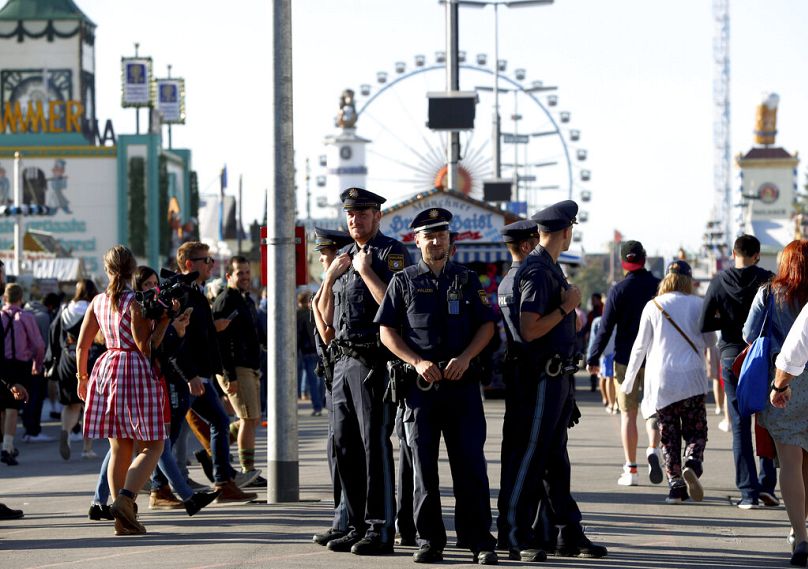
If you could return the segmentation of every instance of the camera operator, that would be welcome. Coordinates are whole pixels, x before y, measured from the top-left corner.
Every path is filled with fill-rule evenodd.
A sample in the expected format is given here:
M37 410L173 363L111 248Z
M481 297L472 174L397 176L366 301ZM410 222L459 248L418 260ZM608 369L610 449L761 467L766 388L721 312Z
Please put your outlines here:
M230 464L229 451L229 418L214 386L210 381L217 374L222 374L222 365L216 333L225 330L230 323L227 319L214 320L209 304L201 289L211 275L214 259L208 255L209 247L202 242L186 242L180 246L177 252L177 263L183 275L198 271L198 276L188 292L188 307L193 309L186 332L184 348L189 357L183 358L182 373L188 379L188 385L192 396L191 409L210 425L214 483L216 490L222 490L216 502L244 502L256 498L258 494L242 492L239 487L253 482L260 472L256 470L240 477L239 484L234 480L235 472Z
M214 318L222 318L231 322L218 336L224 370L224 375L216 375L220 385L227 395L240 420L238 435L239 459L243 473L255 471L255 440L257 427L261 417L260 380L260 347L256 308L250 294L251 276L249 260L242 256L234 256L229 260L226 273L227 286L215 299L212 307ZM258 475L252 486L266 486L266 481Z

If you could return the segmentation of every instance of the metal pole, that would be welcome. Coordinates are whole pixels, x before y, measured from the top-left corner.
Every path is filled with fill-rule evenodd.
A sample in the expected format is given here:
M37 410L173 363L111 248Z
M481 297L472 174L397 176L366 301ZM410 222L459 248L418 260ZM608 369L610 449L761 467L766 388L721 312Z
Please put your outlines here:
M450 0L446 2L447 12L447 55L446 59L447 79L447 91L459 91L459 67L458 63L459 51L459 35L458 24L459 6L455 0ZM458 191L459 132L451 131L449 135L450 139L447 148L447 189Z
M310 161L307 157L305 164L306 201L306 215L307 219L311 220L311 193L310 182L311 174L310 165Z
M270 146L268 170L274 174L274 185L267 209L268 230L267 245L267 274L269 306L269 319L267 345L268 371L268 503L299 501L298 425L296 387L296 361L288 357L289 347L294 345L296 325L294 307L295 298L294 181L292 78L292 41L291 0L272 0L272 48L266 55L272 76L271 98L274 118Z
M513 90L514 96L514 115L513 113L514 124L514 173L515 201L519 201L519 187L520 185L518 169L518 124L519 119L518 110L518 91L515 87Z
M499 76L499 59L498 36L498 4L494 3L494 52L494 87L493 85L494 96L493 140L492 141L494 179L501 179L501 121L499 105L499 90L498 86Z
M237 231L237 254L240 255L242 254L242 190L242 176L240 173L239 180L238 200L237 207L238 209L236 233Z
M21 273L21 268L23 252L23 244L22 215L18 213L15 217L14 230L14 255L13 268L18 280ZM20 175L20 162L21 156L19 151L15 151L14 156L13 172L14 180L14 206L19 209L22 204L22 187Z

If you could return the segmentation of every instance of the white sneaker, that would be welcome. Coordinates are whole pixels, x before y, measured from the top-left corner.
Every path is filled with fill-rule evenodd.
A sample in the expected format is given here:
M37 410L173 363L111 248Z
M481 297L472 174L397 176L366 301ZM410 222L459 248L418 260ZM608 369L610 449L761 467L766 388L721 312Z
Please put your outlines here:
M43 433L38 433L40 434L34 436L30 435L23 435L22 440L27 443L53 442L55 439Z
M724 432L729 432L730 428L729 426L729 422L725 419L721 421L720 421L718 425L719 430L723 431Z
M616 484L623 486L637 486L639 482L638 473L634 471L632 474L630 467L624 465L623 472L619 478Z
M716 406L714 411L716 415L721 415L722 413L723 412L721 407L720 406Z
M661 453L659 448L650 448L645 451L649 468L649 479L654 484L660 484L663 479L663 473L661 465L662 461Z
M82 459L93 459L98 458L98 455L91 449L83 451L82 451L81 455Z
M83 433L75 433L71 432L68 438L70 443L75 442L83 442L84 438L82 434Z

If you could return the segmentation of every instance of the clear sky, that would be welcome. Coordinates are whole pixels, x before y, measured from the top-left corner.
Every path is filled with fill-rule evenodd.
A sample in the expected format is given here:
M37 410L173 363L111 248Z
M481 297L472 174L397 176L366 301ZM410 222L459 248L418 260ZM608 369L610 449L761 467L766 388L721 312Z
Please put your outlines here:
M592 172L589 222L581 225L586 251L602 250L616 228L626 237L642 240L649 251L670 254L681 246L697 249L713 202L712 2L705 0L682 0L671 4L638 0L558 0L551 6L500 10L500 58L508 60L508 77L516 67L527 70L527 83L537 79L558 87L559 109L572 112L571 126L582 131L579 147L588 150L587 166ZM164 76L167 63L173 65L172 75L186 78L187 125L173 127L173 146L191 148L202 192L218 191L218 171L226 162L232 192L240 174L244 177L246 223L262 215L264 193L272 177L265 167L272 108L269 99L269 1L214 2L209 0L75 0L98 26L96 42L97 102L99 119L113 118L117 134L135 132L134 111L120 109L120 56L133 54L133 42L140 42L140 54L153 56L157 75ZM315 177L323 138L331 133L341 91L367 82L376 88L376 71L385 70L394 76L394 62L403 61L412 69L414 55L423 53L432 62L436 51L445 49L444 8L435 0L293 0L295 143L298 168L299 208L304 212L302 171L305 158L310 158ZM733 155L751 148L755 108L764 90L780 94L777 143L790 151L808 151L808 84L804 68L808 53L804 24L808 19L808 3L801 0L731 0L731 126ZM432 79L389 90L377 103L385 129L368 136L395 154L394 132L410 138L413 123L427 120L422 113L424 90L443 88L442 78L436 73ZM460 48L472 55L485 52L493 60L493 8L460 10ZM490 123L491 104L480 104L477 110L478 126ZM385 195L383 176L372 171L368 188ZM481 83L461 73L461 89ZM549 192L540 199L562 200L567 196ZM360 136L375 125L359 120ZM805 182L805 164L799 164L799 185ZM526 108L524 123L534 120ZM539 150L528 160L542 160Z

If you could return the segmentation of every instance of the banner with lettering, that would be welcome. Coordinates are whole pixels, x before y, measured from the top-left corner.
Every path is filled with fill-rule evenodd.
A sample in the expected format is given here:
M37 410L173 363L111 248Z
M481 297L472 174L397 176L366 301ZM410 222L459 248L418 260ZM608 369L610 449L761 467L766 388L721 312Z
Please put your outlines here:
M155 93L156 98L155 107L162 115L162 122L166 124L184 124L185 120L185 91L183 79L157 79Z
M461 198L442 192L436 192L402 207L394 206L383 212L380 229L385 234L407 243L414 242L414 235L409 227L414 217L422 211L429 208L438 207L449 210L453 215L449 230L458 233L457 241L470 244L483 243L502 243L500 230L505 224L505 212L500 213L475 200Z
M151 90L153 85L152 68L152 62L151 58L142 58L133 57L129 58L122 58L122 107L147 107L151 104L152 94Z

